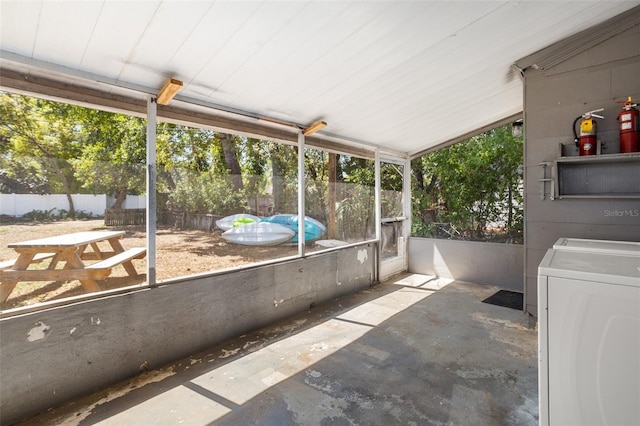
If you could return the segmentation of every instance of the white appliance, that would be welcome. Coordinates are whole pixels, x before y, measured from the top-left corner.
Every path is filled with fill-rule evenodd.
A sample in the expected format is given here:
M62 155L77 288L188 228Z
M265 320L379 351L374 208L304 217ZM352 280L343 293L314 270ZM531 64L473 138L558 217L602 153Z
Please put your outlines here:
M558 249L549 249L538 267L539 383L540 425L640 425L640 256L624 252L634 245L624 247L616 242L586 240L587 244L575 241ZM594 248L590 252L585 246Z
M553 249L560 250L570 250L586 252L601 253L615 253L636 256L640 256L640 242L618 241L613 241L586 239L567 238L559 238L553 246Z

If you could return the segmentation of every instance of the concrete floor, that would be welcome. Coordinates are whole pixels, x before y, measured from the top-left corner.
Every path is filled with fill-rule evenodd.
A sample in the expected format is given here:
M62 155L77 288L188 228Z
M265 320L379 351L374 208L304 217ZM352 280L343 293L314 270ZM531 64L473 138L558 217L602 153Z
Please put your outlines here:
M523 312L481 302L499 289L493 287L440 280L418 275L404 274L364 291L312 309L306 313L239 338L160 369L148 371L133 379L30 419L26 424L183 425L387 425L398 424L421 425L533 425L538 423L537 346L535 325Z

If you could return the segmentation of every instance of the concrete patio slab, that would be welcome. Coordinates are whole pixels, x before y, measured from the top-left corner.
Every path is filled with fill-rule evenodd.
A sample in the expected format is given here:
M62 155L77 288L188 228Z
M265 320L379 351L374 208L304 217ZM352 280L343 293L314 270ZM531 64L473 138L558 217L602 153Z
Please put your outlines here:
M522 312L481 302L499 288L462 282L446 282L424 275L404 274L369 289L311 309L305 313L238 338L167 366L153 366L133 379L29 419L25 424L184 425L307 425L342 424L489 425L502 424L533 425L538 423L537 358L537 335L533 321Z

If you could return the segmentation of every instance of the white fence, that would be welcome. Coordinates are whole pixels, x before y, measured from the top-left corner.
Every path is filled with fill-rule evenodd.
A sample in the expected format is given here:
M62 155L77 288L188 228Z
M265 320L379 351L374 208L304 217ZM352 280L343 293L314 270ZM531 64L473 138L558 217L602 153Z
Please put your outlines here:
M16 217L20 217L27 213L35 210L48 211L54 210L52 214L56 214L56 210L64 210L69 211L69 203L66 194L48 194L44 195L32 194L0 194L0 215L6 215ZM97 195L87 194L71 194L76 212L82 211L90 214L94 216L103 216L106 208L112 207L115 202L115 198L104 194ZM123 208L145 208L146 202L144 196L130 196L126 198Z

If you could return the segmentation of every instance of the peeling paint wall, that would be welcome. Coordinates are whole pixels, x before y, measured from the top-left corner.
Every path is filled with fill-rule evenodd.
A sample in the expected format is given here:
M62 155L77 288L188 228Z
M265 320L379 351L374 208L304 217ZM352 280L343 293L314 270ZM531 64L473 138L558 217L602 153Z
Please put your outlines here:
M524 247L520 245L447 240L411 237L409 241L409 272L418 273L482 284L492 285L519 292L523 292L524 264Z
M0 320L1 363L0 368L0 424L9 424L74 398L87 394L136 375L143 370L152 369L309 308L314 305L370 286L374 275L374 244L365 244L301 259L224 274L175 281L170 284L39 311Z

